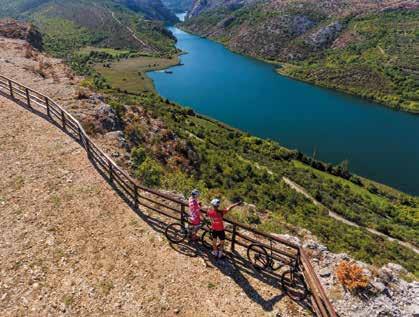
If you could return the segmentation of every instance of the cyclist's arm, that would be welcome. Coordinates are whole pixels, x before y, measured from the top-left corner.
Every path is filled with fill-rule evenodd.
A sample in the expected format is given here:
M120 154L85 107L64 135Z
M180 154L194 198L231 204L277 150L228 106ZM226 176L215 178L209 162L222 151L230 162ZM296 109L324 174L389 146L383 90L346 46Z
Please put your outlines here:
M242 204L242 202L237 202L239 203L236 203L228 207L228 208L223 211L224 215L225 214L230 211L234 208Z

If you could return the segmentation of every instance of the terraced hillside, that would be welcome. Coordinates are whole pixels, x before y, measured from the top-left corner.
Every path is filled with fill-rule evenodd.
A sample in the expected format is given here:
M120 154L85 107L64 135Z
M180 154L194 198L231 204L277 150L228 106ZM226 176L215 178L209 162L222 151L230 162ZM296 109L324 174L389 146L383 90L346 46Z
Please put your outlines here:
M172 54L176 51L174 47L174 39L170 33L165 30L164 24L168 22L174 22L178 19L164 7L159 0L153 1L87 1L83 0L71 1L60 0L56 1L8 1L0 0L0 17L15 17L33 22L39 29L44 36L44 48L49 52L62 57L67 56L70 52L89 45L100 47L121 48L153 54Z
M246 1L202 1L196 0L188 20L182 25L186 30L214 39L224 44L234 51L260 58L281 63L280 73L295 78L369 98L391 107L415 113L419 112L417 47L418 47L417 33L419 17L419 5L413 1L357 1L353 0L339 1L318 1L310 0L288 1L277 1L273 0L260 2Z

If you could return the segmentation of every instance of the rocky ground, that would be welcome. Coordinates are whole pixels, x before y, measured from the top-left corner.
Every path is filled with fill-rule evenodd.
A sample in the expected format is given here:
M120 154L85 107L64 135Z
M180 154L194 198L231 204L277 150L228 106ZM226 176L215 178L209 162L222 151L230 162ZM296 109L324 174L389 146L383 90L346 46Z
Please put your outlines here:
M361 262L355 262L363 269L363 273L369 278L370 282L366 289L356 295L345 290L339 282L336 273L337 265L342 261L352 261L347 254L335 254L328 251L326 247L312 240L305 240L302 245L307 249L311 251L311 258L314 268L340 316L345 316L370 317L375 316L380 317L384 316L401 317L416 317L419 313L419 282L414 282L408 283L402 277L407 273L405 269L399 265L390 263L380 268L371 267Z
M277 281L265 277L247 266L239 254L220 262L213 261L204 250L186 245L179 248L173 248L167 243L161 231L170 220L157 217L146 210L140 216L133 212L92 167L81 147L52 125L8 100L0 96L0 213L1 238L0 247L0 311L2 316L28 315L33 316L64 315L213 316L300 316L311 315L301 304L295 303L281 292ZM87 91L80 99L80 78L76 77L60 60L53 59L28 48L24 41L0 38L0 74L13 78L53 98L82 120L90 119L107 133L96 135L96 141L112 155L118 141L117 122L102 97ZM333 303L341 316L414 316L418 313L419 283L408 283L400 278L405 276L404 268L391 264L379 269L359 263L370 280L368 288L356 296L343 289L334 272L339 262L349 258L344 254L331 254L308 233L302 242L309 251L314 266ZM47 63L48 67L39 67L40 63ZM292 241L297 238L284 236Z
M155 223L152 218L141 218L130 209L92 167L81 147L55 127L2 97L0 101L1 176L0 187L1 220L0 249L0 310L2 316L112 315L141 316L259 316L280 314L284 316L305 316L304 309L282 294L281 290L262 281L252 272L239 271L233 261L213 262L203 250L190 249L186 246L180 250L172 249L161 232L162 226ZM145 220L155 224L150 227Z

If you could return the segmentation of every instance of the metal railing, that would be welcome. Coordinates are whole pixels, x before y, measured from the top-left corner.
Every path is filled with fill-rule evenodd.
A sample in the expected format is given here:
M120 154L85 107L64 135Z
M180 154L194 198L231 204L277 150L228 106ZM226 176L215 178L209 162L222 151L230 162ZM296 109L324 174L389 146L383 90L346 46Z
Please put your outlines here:
M79 122L68 112L50 98L40 93L6 77L0 75L0 93L46 116L48 120L55 124L80 143L86 151L89 158L95 165L124 196L136 210L141 206L168 217L182 221L188 203L156 190L151 189L141 185L123 170L91 140ZM235 251L236 244L246 248L252 243L256 243L272 250L272 258L289 265L297 260L303 273L307 285L310 291L310 298L313 309L317 316L326 317L336 317L337 315L324 290L303 248L296 244L268 233L262 232L250 226L226 218L227 228L227 238L231 243L231 251ZM274 248L270 242L275 242Z

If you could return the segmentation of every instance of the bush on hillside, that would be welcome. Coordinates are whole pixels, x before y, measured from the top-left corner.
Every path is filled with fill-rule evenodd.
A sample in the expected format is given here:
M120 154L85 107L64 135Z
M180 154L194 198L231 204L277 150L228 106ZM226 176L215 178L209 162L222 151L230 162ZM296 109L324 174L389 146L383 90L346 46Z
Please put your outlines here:
M161 179L163 172L163 170L161 166L156 162L150 158L146 158L142 164L137 168L136 173L135 173L137 178L138 177L145 186L152 187L157 187L161 185Z
M137 147L132 149L131 154L131 163L134 168L138 168L139 166L143 164L147 157L146 156L146 152L144 148L140 146Z
M339 263L339 264L336 270L336 274L338 279L343 286L351 291L358 291L364 289L368 286L369 282L369 278L364 274L363 269L354 262L343 261Z

